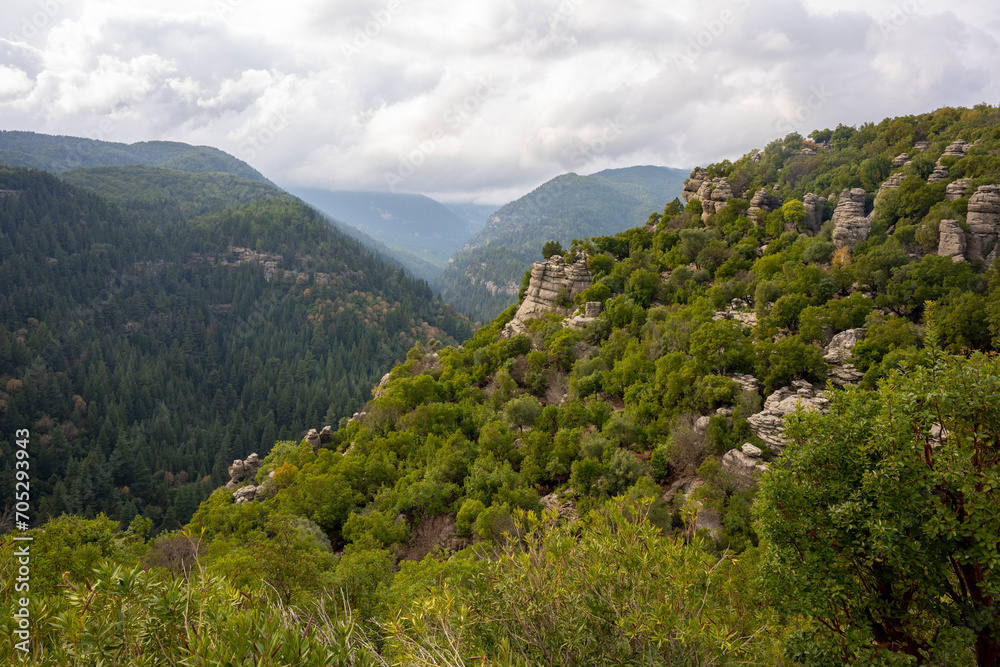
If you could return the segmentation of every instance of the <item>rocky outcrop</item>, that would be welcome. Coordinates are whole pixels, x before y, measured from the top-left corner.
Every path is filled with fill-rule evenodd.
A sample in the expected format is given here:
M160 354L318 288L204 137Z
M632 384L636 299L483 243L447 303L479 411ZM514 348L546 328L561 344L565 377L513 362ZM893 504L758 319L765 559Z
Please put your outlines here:
M896 172L890 176L887 180L882 183L876 196L876 198L883 196L884 193L890 190L898 189L905 178L905 174L902 172Z
M754 195L749 202L748 217L759 225L763 223L765 215L781 206L781 198L773 194L769 194L766 190L760 189Z
M825 351L824 359L832 365L828 373L829 380L835 385L841 387L855 384L861 380L864 374L851 363L853 347L864 338L865 328L855 328L846 330L835 335L828 345Z
M918 151L923 152L929 149L932 142L924 140L922 141L917 141L914 145L914 149Z
M945 196L948 201L954 201L964 196L964 192L971 180L968 178L961 178L949 183L946 187L946 191Z
M971 145L963 140L959 139L948 146L937 163L941 165L941 159L947 157L964 158Z
M546 262L535 262L532 268L529 285L525 297L513 319L506 326L501 336L508 338L523 332L527 321L550 312L558 312L568 314L573 298L580 292L588 288L592 281L592 275L587 266L587 256L584 254L572 264L566 265L561 255L554 255Z
M969 230L965 257L970 261L981 259L991 264L997 258L1000 247L997 240L1000 235L1000 185L992 184L980 186L970 199L968 204L967 221Z
M256 453L252 453L246 460L234 460L228 471L232 479L226 485L226 489L231 490L243 482L253 481L261 465L261 461Z
M806 218L805 223L807 231L812 233L813 235L819 232L822 226L825 207L827 199L818 196L813 193L807 193L804 197L803 203L806 210Z
M322 446L330 443L332 439L332 431L331 426L327 425L319 432L314 429L310 429L305 436L306 441L312 446L314 453L317 453Z
M939 244L937 254L942 257L952 257L957 261L964 261L967 247L966 234L957 220L941 220L939 227Z
M743 392L744 391L756 394L758 392L759 388L758 380L754 376L745 374L735 374L728 377L738 384Z
M910 161L910 156L906 153L901 153L900 155L896 156L892 162L892 167L896 168L904 166L908 162Z
M791 387L783 387L766 398L763 411L748 418L751 430L770 447L780 452L785 447L784 428L785 418L800 407L805 410L816 410L826 413L828 403L825 392L814 388L808 381L797 380L793 382Z
M738 491L746 491L754 486L760 474L767 470L767 466L761 458L763 453L761 449L749 443L744 443L741 448L732 449L723 455L720 464L721 469L727 473L729 479Z
M710 179L704 169L698 168L691 172L682 192L682 197L686 203L697 198L702 204L703 209L702 220L707 219L709 215L716 213L723 208L728 200L734 197L732 189L724 177Z
M584 312L571 318L566 324L571 328L582 329L596 321L603 311L603 304L600 302L587 302L584 306Z
M928 178L927 183L936 183L946 179L949 177L949 171L944 165L937 165L934 170Z
M871 218L865 216L866 194L861 187L842 191L833 215L834 229L831 237L838 250L847 247L853 249L857 244L867 239L871 226Z

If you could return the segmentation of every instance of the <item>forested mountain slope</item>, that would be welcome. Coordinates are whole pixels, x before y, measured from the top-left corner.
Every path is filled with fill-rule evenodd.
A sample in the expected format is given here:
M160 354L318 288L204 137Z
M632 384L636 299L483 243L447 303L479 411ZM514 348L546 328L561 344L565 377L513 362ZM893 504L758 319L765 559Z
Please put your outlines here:
M145 165L195 173L227 173L251 180L269 182L259 172L246 163L218 149L206 146L194 146L178 142L156 141L127 144L75 137L47 135L21 131L0 131L0 164L25 167L55 172L93 167Z
M549 181L527 195L499 209L464 247L453 256L445 272L432 283L445 299L475 319L487 322L503 309L517 293L524 272L539 255L544 243L554 240L566 245L574 238L615 233L642 223L650 213L680 194L685 173L680 170L646 166L603 171L589 176L566 174Z
M138 213L126 210L41 172L4 168L0 173L0 283L3 287L0 308L0 423L5 432L28 425L41 437L32 487L43 517L65 512L88 515L101 511L126 522L138 512L169 528L189 516L201 498L222 481L233 458L268 448L277 438L298 437L310 426L351 415L370 395L370 388L418 339L462 340L469 327L454 311L433 297L425 282L417 282L335 230L297 199L274 197L189 218L180 209L215 205L218 192L206 199L178 172L153 171L154 175L172 179L160 207L137 188ZM197 182L254 189L254 182L214 176ZM8 455L1 462L8 473L14 462ZM241 199L240 190L227 190L227 197Z
M35 662L81 650L125 661L160 647L176 662L214 655L257 664L546 664L761 665L907 664L994 665L1000 657L1000 496L1000 362L1000 264L1000 109L982 105L817 132L809 141L792 134L740 159L695 170L685 189L686 206L675 200L631 230L574 240L564 252L535 267L524 295L462 346L417 343L374 391L363 410L328 434L289 439L230 468L232 484L211 494L184 529L145 543L141 521L120 533L111 522L64 519L33 533L40 554L38 586L51 593ZM134 645L110 640L122 607L137 608ZM88 544L87 559L42 546ZM86 575L100 582L92 595L79 588ZM209 229L237 229L220 219ZM67 580L80 590L56 591Z

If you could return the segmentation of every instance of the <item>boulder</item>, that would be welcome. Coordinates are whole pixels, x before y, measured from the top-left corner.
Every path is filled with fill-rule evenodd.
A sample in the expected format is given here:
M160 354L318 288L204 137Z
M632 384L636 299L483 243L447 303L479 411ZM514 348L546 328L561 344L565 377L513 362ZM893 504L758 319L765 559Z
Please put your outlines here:
M993 262L997 257L1000 248L998 242L1000 235L1000 185L993 184L980 186L970 199L968 207L967 220L969 231L967 238L966 258L970 261L981 259L989 263Z
M725 453L720 462L721 469L727 474L734 487L740 491L748 490L754 486L759 475L767 470L767 465L760 458L762 451L746 442L742 448L733 449ZM746 452L748 447L756 451L756 456L752 456Z
M867 238L871 228L871 218L865 215L866 193L861 187L842 191L833 215L834 229L832 235L833 242L838 249L846 247L852 248Z
M249 485L240 488L235 491L233 495L235 504L238 504L246 502L253 502L257 496L257 486Z
M852 357L851 351L854 346L864 338L865 328L855 328L842 331L834 336L825 351L824 359L828 362L834 364L840 364L845 362Z
M763 451L759 448L755 446L748 442L743 444L740 448L743 454L750 458L755 459L760 459L763 455Z
M967 246L966 236L964 231L957 220L941 220L939 227L939 244L937 254L942 257L957 257L964 260Z
M946 192L945 196L948 201L954 201L964 196L964 192L971 180L968 178L961 178L949 183L946 187Z
M824 391L815 389L809 382L799 380L793 382L791 387L785 387L776 391L766 398L763 411L749 417L748 421L753 432L770 447L780 452L785 447L784 428L785 418L800 407L805 410L827 411L828 401Z

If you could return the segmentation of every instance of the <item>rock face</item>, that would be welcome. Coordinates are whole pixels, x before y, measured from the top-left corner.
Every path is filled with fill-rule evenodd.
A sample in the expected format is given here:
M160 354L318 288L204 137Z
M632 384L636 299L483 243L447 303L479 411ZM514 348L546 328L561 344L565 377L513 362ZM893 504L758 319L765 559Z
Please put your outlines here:
M967 238L966 259L973 261L980 259L990 263L996 259L1000 250L998 239L1000 235L1000 185L993 184L980 186L970 199L968 207L967 220L969 231Z
M901 153L900 155L896 156L892 162L892 167L900 167L905 165L910 159L909 154L905 153Z
M806 210L806 229L813 234L818 233L822 226L825 207L827 200L818 196L813 193L807 193L804 198L803 203Z
M941 157L951 157L964 158L971 145L963 140L959 139L948 146ZM939 158L938 163L939 165L941 158Z
M817 390L808 382L800 380L793 382L791 387L781 388L766 398L763 411L751 416L748 420L754 433L770 447L780 452L785 447L784 428L785 418L801 405L803 409L826 412L828 403L824 391Z
M865 216L866 192L859 187L842 192L833 215L834 229L832 235L833 242L838 249L846 247L852 248L867 238L871 228L871 218Z
M954 201L962 197L966 188L968 185L971 179L967 178L962 178L952 182L946 186L946 192L945 196L948 201Z
M740 448L729 450L721 459L720 466L729 476L737 490L743 491L748 490L756 484L756 478L767 469L767 465L761 460L762 451L748 442Z
M318 450L322 445L327 444L332 441L332 431L331 426L327 425L318 433L315 428L309 430L305 437L307 441L313 448L314 453L318 452Z
M914 147L915 150L922 152L926 151L930 146L931 142L926 140L922 141L915 142Z
M583 315L577 315L570 319L567 324L570 328L581 329L594 322L599 317L603 310L603 304L600 302L586 302Z
M760 189L754 195L749 202L748 217L759 225L763 223L765 215L781 206L780 197L770 194L765 189Z
M506 339L524 331L524 324L530 319L539 317L550 312L562 312L568 315L568 309L556 303L565 297L571 305L573 297L590 286L593 277L587 266L587 257L584 253L574 264L566 265L561 255L554 255L546 262L537 262L533 265L529 284L525 298L511 322L507 324L502 334Z
M261 465L258 455L253 453L245 460L234 460L228 471L232 479L226 484L226 488L230 490L234 489L238 485L247 481L253 481Z
M954 220L941 220L939 228L939 244L937 254L942 257L952 256L957 261L964 261L967 245L966 236L958 221Z

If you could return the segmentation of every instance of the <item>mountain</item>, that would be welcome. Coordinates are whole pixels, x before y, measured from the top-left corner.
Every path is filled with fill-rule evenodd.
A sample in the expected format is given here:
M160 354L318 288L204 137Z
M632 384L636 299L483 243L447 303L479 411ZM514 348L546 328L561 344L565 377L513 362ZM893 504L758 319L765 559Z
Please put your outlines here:
M551 180L527 195L502 207L490 216L486 225L459 251L452 257L446 270L433 284L449 302L475 319L487 321L501 311L517 293L525 270L541 257L542 246L551 239L567 245L574 238L612 234L645 222L649 215L680 195L687 171L650 165L602 171L589 176L566 174Z
M32 132L0 131L0 164L58 172L91 167L147 165L194 173L218 172L269 183L259 172L246 163L218 149L206 146L193 146L179 142L155 141L127 144L74 137L37 134Z
M201 499L222 482L233 459L268 447L278 439L299 438L309 427L350 417L370 396L370 388L419 340L456 342L470 335L468 322L434 296L425 282L416 280L335 229L304 203L268 184L223 174L191 174L160 168L135 166L68 171L59 175L109 194L105 197L67 183L47 172L0 167L0 429L32 427L40 439L33 459L32 492L40 516L104 513L126 523L138 514L168 528L187 520ZM12 458L0 459L4 490L13 479Z
M500 206L494 205L488 205L472 203L451 202L447 202L443 205L459 217L468 222L474 229L474 231L478 231L485 226L489 218Z
M782 137L737 159L694 170L684 185L685 205L672 201L631 229L576 240L535 270L522 297L462 344L422 339L372 389L362 409L327 432L260 444L269 454L242 456L184 527L147 540L148 520L139 515L126 527L105 517L61 516L0 544L5 586L17 585L16 560L30 550L31 600L0 596L0 617L51 619L31 626L33 664L94 662L191 664L684 665L996 664L1000 455L1000 107L978 105ZM259 239L264 271L235 250L197 257L162 240L163 223L136 228L106 203L43 175L14 170L0 187L0 258L0 317L21 322L20 330L0 330L0 361L21 373L4 377L1 427L17 438L3 442L0 481L34 476L69 457L76 481L63 498L127 498L137 492L117 485L119 470L144 470L137 437L179 459L199 450L177 441L172 413L240 409L226 382L266 414L294 411L341 376L330 372L313 384L312 362L288 365L265 356L305 344L317 360L329 341L311 328L339 310L314 301L304 321L278 317L319 286L310 276L266 274L320 255L326 232L292 202L267 200L191 220L201 242L230 243ZM126 433L109 429L110 459L50 455L85 430L95 408L121 421L137 413L162 382L192 388L192 398ZM275 314L252 318L277 337L271 349L251 331L239 341L240 364L209 366L230 310L244 309L250 287L278 291ZM59 331L42 315L94 290L91 312L71 312ZM164 363L142 364L156 327L174 331ZM155 248L178 254L162 270L132 261ZM25 412L53 402L70 417ZM0 642L0 659L13 664L17 648ZM97 398L62 400L79 386ZM356 316L379 317L365 297Z
M316 189L292 189L293 193L330 216L357 229L389 247L400 261L418 276L429 280L446 267L450 255L465 244L477 229L476 224L458 215L442 204L422 195L371 192L335 191Z

